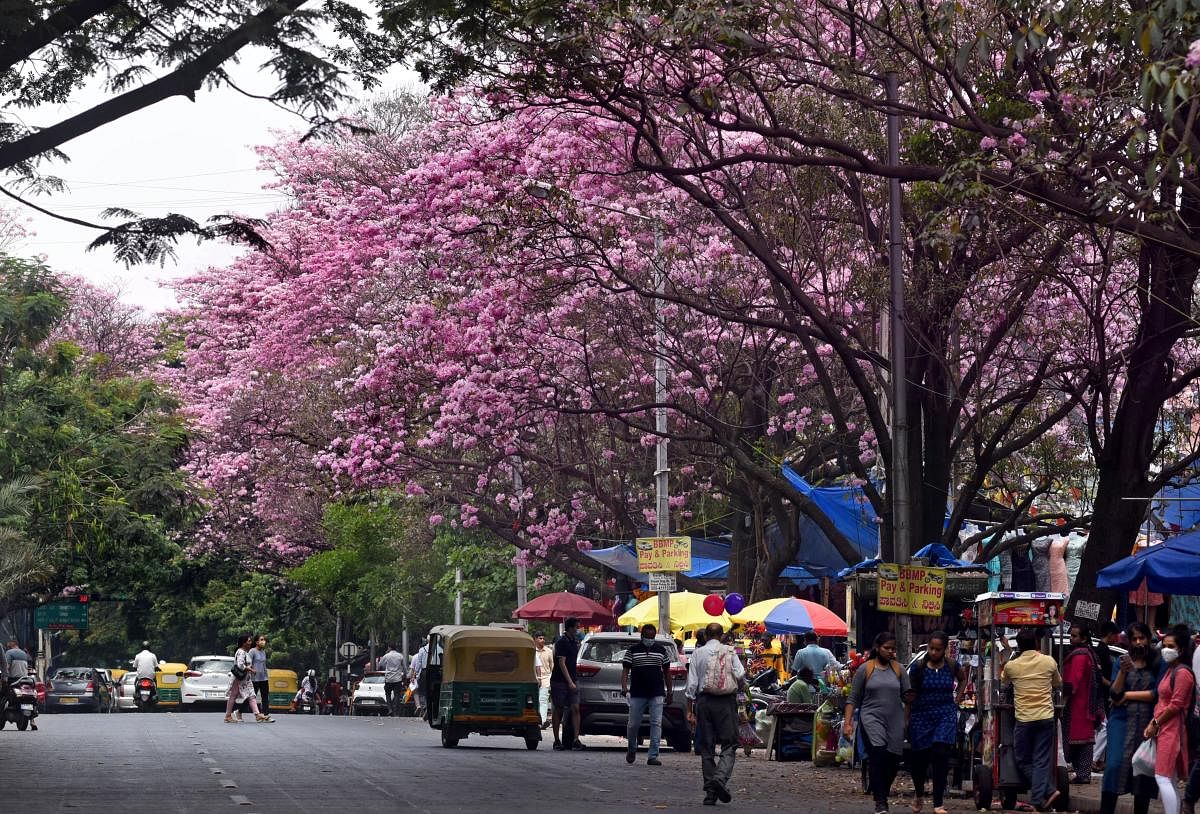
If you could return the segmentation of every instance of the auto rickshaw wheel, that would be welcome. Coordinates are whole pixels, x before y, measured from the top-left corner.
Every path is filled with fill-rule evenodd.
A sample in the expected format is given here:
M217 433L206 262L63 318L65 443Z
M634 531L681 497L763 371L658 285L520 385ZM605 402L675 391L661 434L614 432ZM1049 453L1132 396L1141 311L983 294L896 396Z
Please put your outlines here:
M460 738L448 725L442 728L441 733L441 740L443 748L454 748L458 746Z
M1071 811L1070 790L1071 788L1069 780L1068 768L1059 766L1056 771L1056 787L1059 793L1058 797L1054 803L1053 808L1058 811Z
M540 733L534 734L527 734L524 736L525 744L528 751L536 751L541 741Z
M975 768L973 780L973 793L975 808L979 810L990 810L993 797L993 788L991 767L980 765Z

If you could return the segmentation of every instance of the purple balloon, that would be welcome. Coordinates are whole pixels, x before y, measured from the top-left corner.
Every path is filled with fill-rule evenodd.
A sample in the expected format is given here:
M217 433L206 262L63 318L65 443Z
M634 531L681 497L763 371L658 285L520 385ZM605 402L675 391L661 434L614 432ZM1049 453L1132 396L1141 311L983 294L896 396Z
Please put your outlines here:
M732 615L738 614L745 608L746 604L745 598L740 593L730 593L725 598L725 606L726 612Z

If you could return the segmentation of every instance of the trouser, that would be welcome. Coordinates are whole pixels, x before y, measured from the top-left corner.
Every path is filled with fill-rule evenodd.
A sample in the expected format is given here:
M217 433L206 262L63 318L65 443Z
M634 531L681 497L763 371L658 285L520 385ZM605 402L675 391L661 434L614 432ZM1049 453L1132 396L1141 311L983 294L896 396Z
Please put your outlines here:
M548 686L541 686L539 689L539 699L538 697L540 717L543 724L551 720L550 694L550 690Z
M733 772L737 746L737 704L735 695L725 696L702 694L695 701L696 729L696 745L702 760L702 771L705 793L712 794L727 786ZM720 748L719 757L716 750L719 744Z
M1103 720L1096 734L1096 739L1092 753L1092 758L1094 763L1106 760L1107 742L1107 720Z
M662 718L665 696L657 696L650 698L629 696L628 700L629 706L627 729L628 751L632 752L636 751L639 730L645 712L649 708L650 724L650 740L648 758L655 759L659 756L662 726Z
M1200 800L1200 721L1196 721L1191 715L1186 721L1189 747L1191 752L1190 769L1186 784L1184 795L1185 800L1192 803Z
M264 680L260 681L256 680L252 683L260 700L259 704L262 710L269 710L269 680Z
M1073 779L1082 782L1090 782L1092 770L1094 743L1082 743L1080 744L1067 744L1064 750L1064 755L1072 768Z
M949 765L950 745L942 743L934 743L928 749L912 751L910 759L911 772L917 798L923 797L926 780L931 774L932 786L932 799L935 807L943 806Z
M1175 784L1175 778L1156 774L1155 779L1159 792L1159 798L1163 808L1164 814L1180 814L1180 801Z
M1014 751L1018 768L1022 774L1030 783L1030 798L1032 803L1041 806L1055 791L1052 779L1054 772L1054 718L1030 722L1017 722L1014 729Z
M876 812L886 811L888 807L888 798L898 770L899 757L888 750L886 745L876 745L867 738L868 764L868 784L875 803ZM945 782L943 773L943 787Z
M406 689L406 684L402 681L384 683L385 700L389 710L389 715L398 718Z
M1102 791L1101 795L1100 814L1116 814L1119 795L1113 792ZM1133 810L1134 814L1148 814L1151 798L1146 796L1135 794L1133 798Z
M237 699L240 691L238 681L234 680L231 684L227 698L226 717L232 715L234 706L238 703ZM250 695L248 701L251 710L257 717L260 713L256 698L254 695Z

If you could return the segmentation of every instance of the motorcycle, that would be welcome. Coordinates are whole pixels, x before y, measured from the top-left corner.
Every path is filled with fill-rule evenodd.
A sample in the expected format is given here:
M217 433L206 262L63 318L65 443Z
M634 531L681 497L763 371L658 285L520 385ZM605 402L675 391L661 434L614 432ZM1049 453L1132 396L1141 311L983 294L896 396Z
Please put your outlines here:
M34 718L38 717L37 692L36 680L31 677L24 677L10 682L0 705L0 730L9 722L14 723L19 731L24 731L29 727Z
M319 715L321 712L322 701L320 695L311 691L301 690L298 695L296 707L296 712L300 714L306 714Z
M141 677L136 680L134 690L134 697L137 710L141 712L147 712L152 710L155 706L157 702L157 694L154 680L146 677Z

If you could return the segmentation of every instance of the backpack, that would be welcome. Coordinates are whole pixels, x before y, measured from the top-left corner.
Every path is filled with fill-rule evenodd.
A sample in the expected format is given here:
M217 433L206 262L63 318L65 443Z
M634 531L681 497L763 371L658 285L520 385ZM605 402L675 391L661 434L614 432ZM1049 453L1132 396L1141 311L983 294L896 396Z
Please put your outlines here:
M874 671L878 664L878 660L872 657L866 665L866 672L864 681L869 681ZM897 661L894 658L890 663L891 668L896 675L898 679L901 679L901 669Z
M736 692L738 685L734 671L734 661L737 657L733 648L725 645L717 645L708 659L701 691L706 694L715 695L730 695Z

